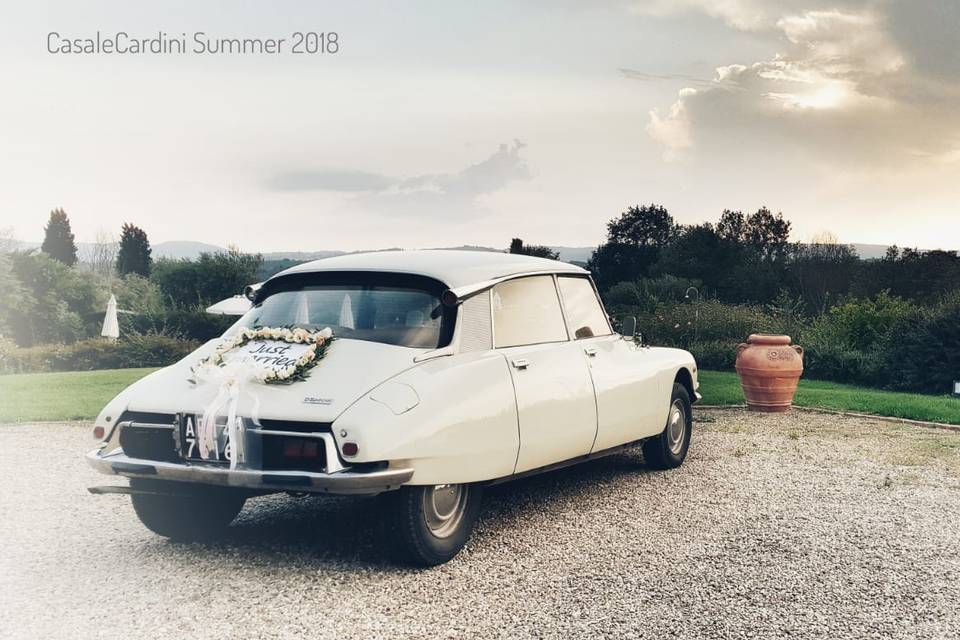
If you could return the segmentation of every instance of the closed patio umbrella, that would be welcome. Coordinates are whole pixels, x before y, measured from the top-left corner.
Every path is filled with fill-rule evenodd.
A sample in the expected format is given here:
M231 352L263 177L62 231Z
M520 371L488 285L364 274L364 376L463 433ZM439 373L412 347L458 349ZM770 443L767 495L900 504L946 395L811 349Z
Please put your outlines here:
M119 329L117 311L117 302L115 296L111 294L107 307L101 331L101 336L107 337L116 340L119 336Z
M235 296L222 300L206 308L206 312L215 315L232 315L239 316L245 314L252 306L250 300L244 296L240 295Z

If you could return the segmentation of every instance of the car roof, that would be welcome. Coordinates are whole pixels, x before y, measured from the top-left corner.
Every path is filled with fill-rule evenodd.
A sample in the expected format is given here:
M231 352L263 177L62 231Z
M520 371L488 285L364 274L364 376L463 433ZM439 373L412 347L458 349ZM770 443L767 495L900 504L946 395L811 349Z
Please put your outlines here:
M435 279L455 289L515 275L531 273L553 273L587 275L589 272L575 265L559 261L523 255L489 251L449 250L391 250L385 251L350 254L316 260L292 267L273 277L316 272L361 271L401 273L420 275Z

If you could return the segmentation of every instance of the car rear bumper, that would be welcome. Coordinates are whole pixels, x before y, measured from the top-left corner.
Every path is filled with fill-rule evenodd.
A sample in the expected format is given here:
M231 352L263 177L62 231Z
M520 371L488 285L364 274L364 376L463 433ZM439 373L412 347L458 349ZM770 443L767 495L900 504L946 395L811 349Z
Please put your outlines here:
M164 462L133 458L126 455L119 448L107 453L97 448L86 455L87 462L95 469L104 474L240 488L261 491L291 491L338 494L374 494L397 489L413 477L414 469L385 469L366 472L353 472L348 468L331 473L298 471L267 471L251 469L231 469L226 466L180 462Z

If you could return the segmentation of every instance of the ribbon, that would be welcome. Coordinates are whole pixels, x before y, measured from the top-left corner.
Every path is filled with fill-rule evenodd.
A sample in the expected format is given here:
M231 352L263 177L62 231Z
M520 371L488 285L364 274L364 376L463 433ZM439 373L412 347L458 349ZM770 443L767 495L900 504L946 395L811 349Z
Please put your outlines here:
M206 405L198 422L197 441L201 459L207 460L219 454L217 417L226 414L227 443L224 452L229 460L231 470L235 470L240 462L244 460L244 428L243 419L238 414L239 400L244 393L249 393L252 398L251 419L254 425L260 426L259 417L260 398L249 387L246 383L256 380L256 372L239 364L221 367L205 367L197 372L196 381L219 382L219 387L212 401Z

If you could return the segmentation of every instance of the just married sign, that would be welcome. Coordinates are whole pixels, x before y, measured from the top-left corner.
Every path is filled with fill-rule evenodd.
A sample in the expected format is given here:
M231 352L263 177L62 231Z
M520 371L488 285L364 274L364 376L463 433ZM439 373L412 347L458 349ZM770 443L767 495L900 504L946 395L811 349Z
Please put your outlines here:
M332 331L328 328L318 331L310 331L300 328L273 328L266 327L254 329L245 328L219 345L212 355L192 369L194 380L229 378L251 378L266 384L289 383L305 379L309 372L324 356L333 339Z
M305 344L289 343L278 340L256 340L247 343L224 354L223 361L228 364L236 363L244 363L279 374L296 365L304 355L313 350L314 344Z

